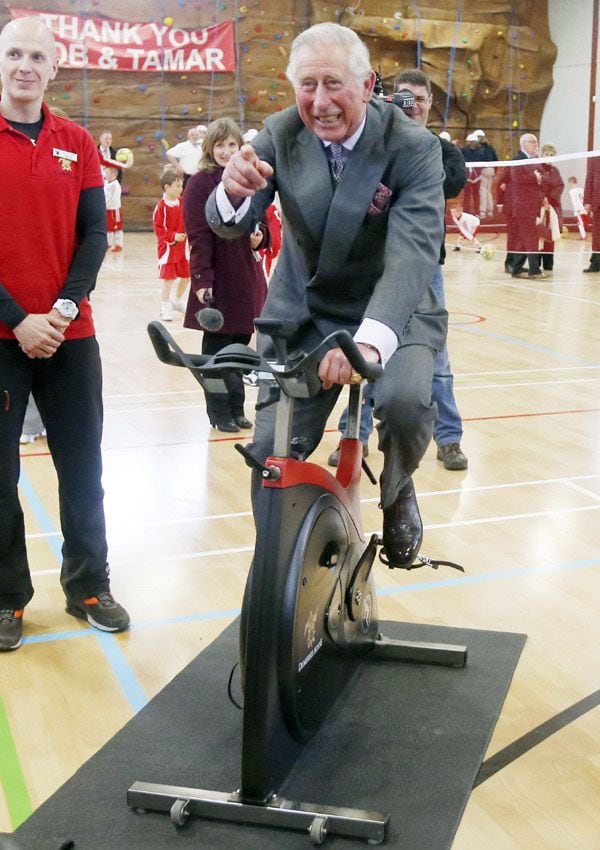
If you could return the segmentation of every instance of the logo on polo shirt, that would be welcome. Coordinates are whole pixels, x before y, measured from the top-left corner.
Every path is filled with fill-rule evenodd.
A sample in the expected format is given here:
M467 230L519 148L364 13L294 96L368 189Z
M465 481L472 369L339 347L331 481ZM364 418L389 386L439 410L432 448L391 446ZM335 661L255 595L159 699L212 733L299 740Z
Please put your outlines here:
M78 155L77 153L55 148L53 148L53 156L58 158L60 166L64 171L68 172L72 171L72 163L78 161Z

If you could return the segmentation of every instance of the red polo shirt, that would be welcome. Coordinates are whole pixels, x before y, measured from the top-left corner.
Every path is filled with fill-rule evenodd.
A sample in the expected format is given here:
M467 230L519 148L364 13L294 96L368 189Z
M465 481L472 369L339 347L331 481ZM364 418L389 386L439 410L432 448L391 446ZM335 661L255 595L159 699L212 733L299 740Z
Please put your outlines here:
M53 115L44 103L44 123L36 144L12 127L0 116L0 281L13 298L29 313L48 313L60 294L77 247L76 218L81 190L103 186L97 149L94 141L87 131L73 122ZM70 325L65 334L66 339L89 337L95 333L89 301L86 297L79 305L80 315ZM11 339L15 334L0 321L0 338Z

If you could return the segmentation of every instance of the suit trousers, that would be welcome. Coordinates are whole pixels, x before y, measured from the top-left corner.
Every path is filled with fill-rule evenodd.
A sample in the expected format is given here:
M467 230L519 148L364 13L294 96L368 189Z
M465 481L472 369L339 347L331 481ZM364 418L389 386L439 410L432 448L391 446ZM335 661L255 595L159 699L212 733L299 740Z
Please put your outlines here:
M511 262L512 268L512 275L514 276L524 271L525 262L528 262L528 271L529 275L540 274L540 255L537 253L513 253Z
M433 399L437 406L437 416L433 436L435 443L440 446L461 442L463 432L461 416L457 406L453 388L453 375L448 353L447 344L437 354L434 365L432 392ZM365 387L361 412L359 437L362 443L366 443L373 429L372 412L372 384ZM445 306L444 284L442 266L438 266L432 280L432 287L441 304ZM345 408L340 418L338 426L341 433L345 431L347 419L347 408Z
M0 391L2 395L0 411L0 608L22 608L29 602L34 592L27 559L24 519L17 488L20 474L19 442L30 392L36 401L46 428L49 447L58 478L60 520L63 537L61 583L67 597L86 598L109 589L105 520L103 502L101 444L103 417L101 365L97 341L92 337L64 342L50 359L31 359L24 354L15 340L0 340Z
M431 396L435 350L426 345L415 344L397 349L386 365L383 376L375 383L374 414L377 420L378 444L384 455L384 463L380 483L382 508L389 507L418 466L431 440L437 410ZM321 390L313 399L295 399L292 438L304 439L309 455L318 445L342 387L335 386L328 390ZM275 404L256 412L255 437L248 449L261 464L273 453L275 422ZM255 508L260 489L260 479L256 471L253 475L253 501ZM265 399L267 388L262 386L259 395L259 401Z

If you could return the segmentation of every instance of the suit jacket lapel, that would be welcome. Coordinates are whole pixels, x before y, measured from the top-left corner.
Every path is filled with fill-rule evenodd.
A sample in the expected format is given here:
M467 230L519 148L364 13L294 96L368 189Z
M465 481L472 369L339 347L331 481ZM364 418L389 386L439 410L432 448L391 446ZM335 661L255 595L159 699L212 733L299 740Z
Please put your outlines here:
M315 246L320 245L334 191L328 160L321 142L315 134L304 127L290 147L288 153L289 175L293 188L293 195L297 202L300 215L304 221Z

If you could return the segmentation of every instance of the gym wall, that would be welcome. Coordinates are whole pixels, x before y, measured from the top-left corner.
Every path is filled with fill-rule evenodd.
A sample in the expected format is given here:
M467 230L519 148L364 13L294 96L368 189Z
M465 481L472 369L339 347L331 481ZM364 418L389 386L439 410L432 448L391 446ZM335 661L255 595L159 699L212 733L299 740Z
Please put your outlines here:
M149 229L152 209L160 196L158 179L165 161L165 149L186 138L188 127L229 114L244 128L261 127L264 117L293 103L293 93L285 76L289 47L296 34L310 24L330 19L351 27L367 42L375 68L379 67L388 90L398 69L419 64L432 80L434 92L431 127L443 128L462 141L472 129L482 128L502 158L516 154L520 133L539 130L545 102L552 85L552 67L557 52L548 31L547 0L430 0L427 5L406 0L358 0L355 6L312 0L160 0L20 0L12 6L44 12L162 24L182 29L198 29L234 20L237 71L225 73L205 72L121 71L62 68L48 91L48 103L65 111L71 119L86 126L97 140L103 129L112 131L114 146L132 148L136 164L123 175L124 213L127 229ZM10 5L3 0L0 4L0 26L10 20Z

